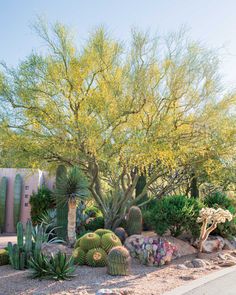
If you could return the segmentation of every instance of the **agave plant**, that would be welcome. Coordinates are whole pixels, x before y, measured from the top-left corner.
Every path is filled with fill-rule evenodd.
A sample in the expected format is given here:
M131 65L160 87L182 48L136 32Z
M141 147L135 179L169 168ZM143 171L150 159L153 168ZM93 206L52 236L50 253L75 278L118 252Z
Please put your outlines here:
M59 203L64 204L68 203L68 223L67 227L69 244L74 245L76 238L76 203L77 199L84 200L89 196L88 182L85 176L79 168L73 166L67 173L62 175L58 180L57 186L55 192L56 197L61 202Z
M55 255L52 254L50 258L48 258L41 253L41 254L35 257L30 259L29 265L31 269L32 277L35 278L49 278L57 280L67 280L74 276L73 274L75 270L74 262L74 258L67 259L67 257L65 253L64 253L59 252Z
M51 225L46 225L42 223L40 224L38 224L32 228L32 233L33 243L34 241L35 243L38 232L41 232L41 235L42 243L62 243L65 242L61 239L57 239L59 238L56 236L55 237L55 232L57 228L58 227L52 227L51 229Z

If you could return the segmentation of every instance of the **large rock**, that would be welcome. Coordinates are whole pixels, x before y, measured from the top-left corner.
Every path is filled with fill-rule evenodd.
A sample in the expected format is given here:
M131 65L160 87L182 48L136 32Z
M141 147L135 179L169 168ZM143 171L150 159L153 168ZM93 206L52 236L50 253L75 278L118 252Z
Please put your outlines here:
M190 243L187 242L176 238L171 236L167 237L164 238L169 241L172 244L176 246L177 250L178 257L186 256L187 255L191 255L197 253L197 249L193 247Z
M225 242L223 249L226 250L234 250L235 248L234 244L229 241L230 240L224 239L224 244Z
M225 244L225 242L223 238L219 236L209 236L209 237L203 244L203 252L208 253L217 252L222 250Z
M42 246L41 250L44 255L49 257L52 254L58 254L56 253L61 252L67 254L69 257L72 253L72 249L62 244L54 243L43 243Z
M132 235L125 240L125 245L130 252L131 256L139 259L141 263L146 265L153 266L158 266L166 264L170 262L172 258L177 256L177 250L175 246L165 239L157 236L148 237L141 235Z

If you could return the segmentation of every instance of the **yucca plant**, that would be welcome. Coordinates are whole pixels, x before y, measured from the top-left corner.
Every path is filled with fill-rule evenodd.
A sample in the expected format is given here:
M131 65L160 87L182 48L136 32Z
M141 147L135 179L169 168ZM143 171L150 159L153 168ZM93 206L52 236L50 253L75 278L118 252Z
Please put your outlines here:
M77 199L85 200L89 195L88 182L85 176L81 170L77 167L74 167L70 169L69 168L68 172L61 175L58 180L55 192L56 197L58 201L62 204L68 204L68 223L67 228L68 236L68 240L71 245L75 244L76 236L76 203Z

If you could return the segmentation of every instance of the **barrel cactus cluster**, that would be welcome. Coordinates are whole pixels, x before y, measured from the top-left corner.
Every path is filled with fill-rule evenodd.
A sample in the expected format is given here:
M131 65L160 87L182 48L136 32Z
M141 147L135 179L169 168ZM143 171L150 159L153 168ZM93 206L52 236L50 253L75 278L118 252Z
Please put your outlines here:
M177 255L177 248L169 242L163 238L159 237L145 237L141 235L135 235L128 238L125 243L126 248L130 251L131 256L139 259L142 264L150 266L160 266L169 263L173 258L173 257Z
M117 246L121 246L122 244L120 240L112 231L105 229L99 229L94 232L88 233L83 236L76 241L75 248L72 255L73 255L75 263L79 265L83 265L85 264L94 267L101 267L107 265L107 255L112 248Z

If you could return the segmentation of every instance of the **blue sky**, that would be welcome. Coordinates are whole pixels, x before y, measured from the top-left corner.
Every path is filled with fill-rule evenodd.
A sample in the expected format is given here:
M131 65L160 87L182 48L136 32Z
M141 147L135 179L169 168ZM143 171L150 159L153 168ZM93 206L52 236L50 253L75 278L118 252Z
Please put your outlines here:
M33 50L41 49L42 43L29 26L34 20L36 15L44 15L51 23L57 20L70 26L78 33L78 37L82 40L86 40L90 31L95 27L102 24L106 26L112 34L118 38L127 40L129 37L130 29L135 26L144 30L149 29L153 32L157 32L164 33L177 30L181 25L185 25L190 29L190 33L193 39L200 40L205 43L210 47L220 48L222 63L221 67L224 80L228 85L232 86L236 85L236 0L83 0L0 0L0 60L4 60L10 65L15 65Z

